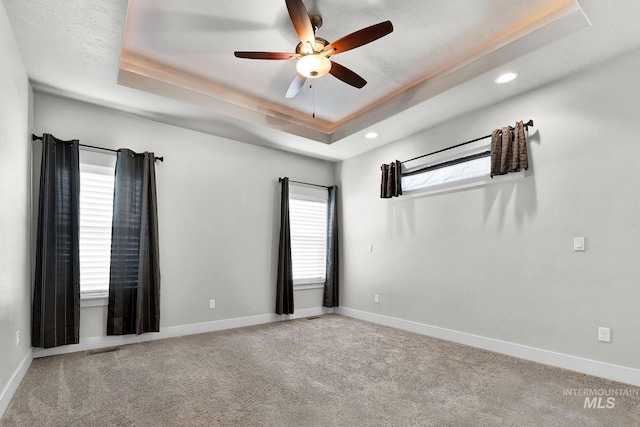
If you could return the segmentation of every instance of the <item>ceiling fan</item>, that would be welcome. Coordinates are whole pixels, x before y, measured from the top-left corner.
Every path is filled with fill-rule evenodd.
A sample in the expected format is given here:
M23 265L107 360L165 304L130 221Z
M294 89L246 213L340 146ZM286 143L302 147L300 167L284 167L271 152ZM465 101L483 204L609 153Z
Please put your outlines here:
M357 88L362 88L367 82L359 75L347 68L329 59L332 56L364 45L387 35L393 31L392 23L387 21L367 27L343 37L332 43L326 40L315 36L315 32L322 26L322 18L318 15L309 15L302 0L285 0L290 18L300 40L294 53L246 51L237 51L233 53L237 58L272 60L286 60L297 59L296 66L297 74L287 91L286 98L292 98L297 94L309 78L317 78L329 74L348 84Z

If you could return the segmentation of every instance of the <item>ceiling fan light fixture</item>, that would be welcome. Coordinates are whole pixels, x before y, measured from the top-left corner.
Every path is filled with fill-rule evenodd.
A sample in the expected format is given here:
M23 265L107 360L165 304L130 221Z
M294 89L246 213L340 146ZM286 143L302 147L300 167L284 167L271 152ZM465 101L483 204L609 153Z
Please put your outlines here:
M296 71L301 75L308 78L317 78L326 75L331 69L332 65L330 60L326 56L318 54L313 54L304 56L297 61L296 66Z

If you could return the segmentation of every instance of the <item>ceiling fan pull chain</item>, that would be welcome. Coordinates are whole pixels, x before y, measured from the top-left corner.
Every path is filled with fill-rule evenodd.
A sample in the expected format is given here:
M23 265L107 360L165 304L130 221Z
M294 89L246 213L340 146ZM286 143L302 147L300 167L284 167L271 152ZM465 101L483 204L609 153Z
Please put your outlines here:
M312 90L312 110L312 118L315 118L315 87L311 82L310 87Z

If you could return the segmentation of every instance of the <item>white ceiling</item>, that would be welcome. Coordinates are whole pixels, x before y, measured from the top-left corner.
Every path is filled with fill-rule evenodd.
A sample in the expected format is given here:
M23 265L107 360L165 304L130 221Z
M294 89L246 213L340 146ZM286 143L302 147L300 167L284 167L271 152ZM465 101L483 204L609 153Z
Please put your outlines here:
M295 61L265 61L234 58L234 50L292 52L299 41L289 19L284 0L241 0L218 2L199 0L118 0L3 0L30 78L36 91L71 97L135 113L145 117L241 141L334 160L345 159L422 130L457 115L547 83L640 47L640 2L636 0L451 0L446 2L421 0L303 0L309 13L320 14L325 22L316 34L330 42L359 29L390 19L395 30L386 37L331 58L365 78L369 83L362 89L353 88L329 75L313 80L313 88L305 86L294 99L283 97L295 73ZM497 87L492 80L505 70L520 72L519 80ZM369 141L362 135L374 129L381 137Z

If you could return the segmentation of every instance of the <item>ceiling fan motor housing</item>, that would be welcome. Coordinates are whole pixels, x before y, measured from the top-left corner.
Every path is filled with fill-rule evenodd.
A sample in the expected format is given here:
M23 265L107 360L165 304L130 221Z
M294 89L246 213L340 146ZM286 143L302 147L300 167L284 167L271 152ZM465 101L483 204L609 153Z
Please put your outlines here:
M315 37L315 46L312 46L314 52L310 52L309 46L304 46L302 42L298 43L296 47L296 53L300 55L308 55L319 52L322 52L327 45L329 45L329 42L323 38Z

